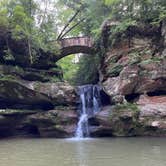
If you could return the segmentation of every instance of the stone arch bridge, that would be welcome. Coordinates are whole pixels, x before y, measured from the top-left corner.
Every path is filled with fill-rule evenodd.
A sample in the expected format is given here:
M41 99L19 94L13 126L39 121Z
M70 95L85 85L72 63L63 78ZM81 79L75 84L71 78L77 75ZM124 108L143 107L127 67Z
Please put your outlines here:
M59 40L58 41L58 42L60 46L60 50L61 50L59 55L56 57L57 59L58 60L68 55L73 54L79 53L92 54L95 52L93 40L91 37L83 36L85 37L76 37L66 38Z

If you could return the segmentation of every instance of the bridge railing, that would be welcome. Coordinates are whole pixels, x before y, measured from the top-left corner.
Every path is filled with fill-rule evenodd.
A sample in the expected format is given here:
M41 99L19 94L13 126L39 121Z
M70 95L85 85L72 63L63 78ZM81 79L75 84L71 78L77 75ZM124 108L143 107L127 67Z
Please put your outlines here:
M73 37L71 38L66 38L59 41L60 44L62 48L73 46L83 46L92 47L93 45L93 41L91 37Z

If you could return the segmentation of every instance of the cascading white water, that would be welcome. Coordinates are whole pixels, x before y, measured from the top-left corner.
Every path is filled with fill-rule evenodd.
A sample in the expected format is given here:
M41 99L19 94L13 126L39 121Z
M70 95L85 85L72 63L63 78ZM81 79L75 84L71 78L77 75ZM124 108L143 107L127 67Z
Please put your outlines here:
M83 86L80 86L79 89L80 100L81 106L79 112L80 115L75 136L77 138L89 137L89 129L88 120L89 116L93 116L94 114L100 110L100 89L98 85L87 85Z
M85 99L85 95L86 94L82 93L81 92L80 97L82 105L81 115L80 116L79 121L77 125L76 136L77 138L81 138L84 137L84 132L88 138L89 135L88 126L88 115L86 111L86 107L85 103L86 105Z
M94 85L93 88L93 113L96 113L100 111L100 107L101 103L100 98L100 87L98 85Z

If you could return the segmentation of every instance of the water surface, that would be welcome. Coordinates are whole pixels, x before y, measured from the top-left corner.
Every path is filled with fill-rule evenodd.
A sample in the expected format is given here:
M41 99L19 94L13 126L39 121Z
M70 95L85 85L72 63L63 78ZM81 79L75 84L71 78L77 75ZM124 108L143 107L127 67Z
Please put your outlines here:
M78 141L73 139L18 139L0 140L0 166L166 166L166 142L165 138L112 138L108 139L90 139L82 140Z

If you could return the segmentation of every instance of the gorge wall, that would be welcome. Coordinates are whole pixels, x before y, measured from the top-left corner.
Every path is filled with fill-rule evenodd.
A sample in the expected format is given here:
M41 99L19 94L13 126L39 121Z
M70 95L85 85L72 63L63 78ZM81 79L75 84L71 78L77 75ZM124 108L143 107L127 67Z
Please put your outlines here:
M108 35L106 35L108 40L105 45L106 49L101 61L99 72L100 74L100 80L99 84L103 87L101 98L103 105L102 111L89 119L90 131L90 135L94 137L115 136L166 136L166 22L163 21L159 27L146 25L129 27L126 31L119 35L114 45L110 44ZM38 58L31 66L30 64L27 49L23 43L18 43L10 38L10 34L0 33L0 137L19 136L52 137L61 138L74 136L76 129L76 125L78 121L77 109L78 103L78 97L76 92L76 88L63 81L62 76L62 71L52 60L52 56L42 50L37 50ZM10 47L10 54L6 54L7 47ZM5 35L7 35L8 41L8 46L7 45ZM108 33L111 34L111 26ZM122 37L124 33L126 37Z
M166 22L163 21L159 26L142 25L136 26L132 26L125 31L117 40L114 45L108 45L100 70L100 82L105 92L109 97L110 105L105 106L101 112L97 114L93 121L91 132L93 136L160 136L166 136ZM111 26L109 32L111 35Z
M43 51L45 50L33 48L33 50L37 55L32 64L31 64L29 60L30 58L28 53L26 41L22 40L18 41L11 38L11 34L1 27L0 30L0 137L11 137L16 136L23 137L27 136L44 137L68 137L73 136L75 131L77 120L76 108L77 104L77 97L76 93L75 88L71 86L67 83L63 81L63 74L61 68L58 67L52 59L52 54Z

